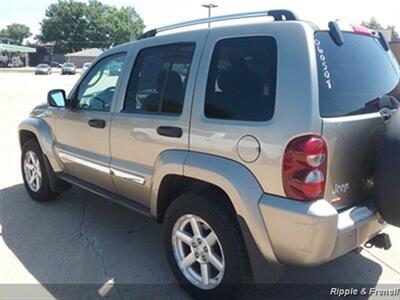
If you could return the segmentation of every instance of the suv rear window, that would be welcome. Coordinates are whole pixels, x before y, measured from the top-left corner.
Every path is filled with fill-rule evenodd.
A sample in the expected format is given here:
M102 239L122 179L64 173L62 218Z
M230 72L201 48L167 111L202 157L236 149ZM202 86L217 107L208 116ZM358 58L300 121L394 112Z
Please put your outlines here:
M344 33L344 44L338 47L327 32L322 31L315 34L315 40L319 81L320 114L324 117L335 117L339 116L363 114L378 111L378 101L381 96L386 95L393 96L400 100L400 73L398 64L391 52L385 51L377 38L353 33Z
M205 115L207 118L236 120L245 121L266 121L271 119L273 115L275 105L277 52L275 39L271 37L244 37L240 38L235 38L225 39L218 42L215 47L208 76L205 103Z

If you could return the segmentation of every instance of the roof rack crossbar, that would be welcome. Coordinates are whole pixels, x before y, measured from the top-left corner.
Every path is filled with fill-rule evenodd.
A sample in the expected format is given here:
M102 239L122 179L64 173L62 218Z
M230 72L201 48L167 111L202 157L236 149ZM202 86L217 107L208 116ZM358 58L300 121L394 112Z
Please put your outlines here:
M138 39L142 39L155 36L157 33L189 26L204 24L222 21L250 18L271 16L276 21L281 21L298 20L297 16L293 12L289 10L271 10L267 11L262 11L243 13L234 14L218 16L193 20L179 23L153 29L142 34Z

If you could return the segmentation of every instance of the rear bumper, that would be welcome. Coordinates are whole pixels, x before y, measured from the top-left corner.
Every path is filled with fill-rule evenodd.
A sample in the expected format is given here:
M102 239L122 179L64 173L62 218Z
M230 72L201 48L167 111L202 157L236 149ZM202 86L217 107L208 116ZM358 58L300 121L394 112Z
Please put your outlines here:
M328 261L347 253L361 245L381 231L386 225L377 212L373 201L368 201L341 212L337 211L330 203L323 199L310 203L295 201L269 195L265 195L260 199L259 206L274 252L280 263L307 266L317 265Z

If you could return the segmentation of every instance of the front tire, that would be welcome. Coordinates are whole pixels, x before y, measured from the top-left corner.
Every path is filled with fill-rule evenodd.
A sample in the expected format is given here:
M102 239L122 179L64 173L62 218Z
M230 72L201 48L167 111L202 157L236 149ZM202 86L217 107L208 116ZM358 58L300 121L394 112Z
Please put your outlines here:
M164 241L168 262L178 282L195 298L210 298L233 297L239 290L241 285L249 275L249 265L244 243L233 210L221 200L222 195L211 191L200 193L187 193L175 199L168 209L165 218L165 227ZM207 193L207 197L202 196Z
M23 179L26 190L32 199L39 202L50 201L57 197L60 194L51 190L50 185L48 174L46 170L45 165L43 154L40 147L36 141L31 139L26 142L25 143L22 148L21 157L21 166Z

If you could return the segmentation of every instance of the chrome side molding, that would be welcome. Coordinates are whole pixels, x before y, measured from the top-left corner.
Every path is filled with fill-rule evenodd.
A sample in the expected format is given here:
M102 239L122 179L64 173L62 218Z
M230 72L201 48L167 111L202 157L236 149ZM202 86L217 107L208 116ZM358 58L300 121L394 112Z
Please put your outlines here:
M145 183L145 178L142 176L135 174L130 173L115 169L116 168L111 168L111 174L121 178L125 179L129 181L132 181L139 184L144 185Z
M99 171L103 173L110 174L110 168L93 162L87 160L68 154L64 152L59 152L59 156L61 160L65 160L79 164L95 170Z
M145 184L145 177L142 176L137 174L130 173L113 168L107 167L75 156L64 152L59 152L59 157L61 160L65 160L79 164L95 170L103 173L116 176L124 179L130 181L143 185Z

